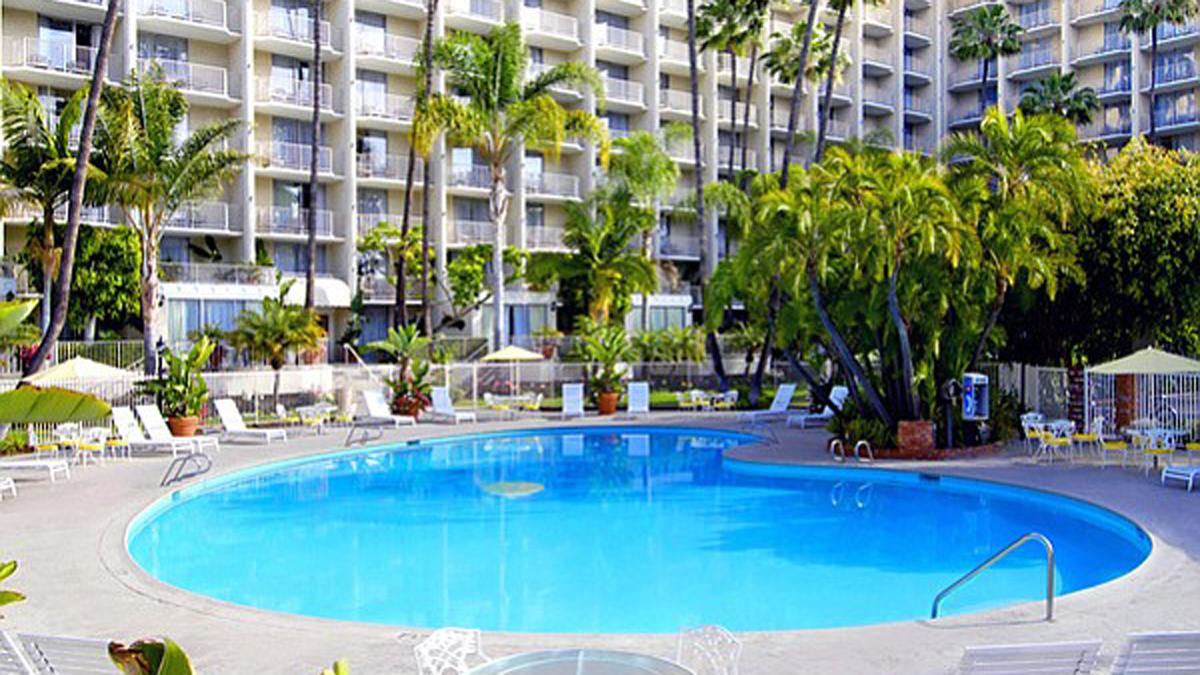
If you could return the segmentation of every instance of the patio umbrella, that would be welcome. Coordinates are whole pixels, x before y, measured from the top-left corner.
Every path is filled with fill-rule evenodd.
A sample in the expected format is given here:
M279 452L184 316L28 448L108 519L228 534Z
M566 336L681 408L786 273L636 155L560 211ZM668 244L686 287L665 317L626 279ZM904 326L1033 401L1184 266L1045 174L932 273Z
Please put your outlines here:
M514 391L519 390L519 372L516 368L516 362L535 362L544 360L543 355L515 346L511 345L486 355L480 360L484 362L506 362L510 363L513 379L515 384Z
M107 380L127 378L132 374L128 371L100 363L84 357L75 357L61 363L38 372L25 380L31 383L43 383L68 380Z
M1090 373L1110 375L1164 375L1190 373L1200 373L1200 361L1152 348L1147 348L1124 357L1088 369Z
M24 385L0 395L0 425L53 424L101 420L111 415L111 407L103 400L95 396L61 388Z

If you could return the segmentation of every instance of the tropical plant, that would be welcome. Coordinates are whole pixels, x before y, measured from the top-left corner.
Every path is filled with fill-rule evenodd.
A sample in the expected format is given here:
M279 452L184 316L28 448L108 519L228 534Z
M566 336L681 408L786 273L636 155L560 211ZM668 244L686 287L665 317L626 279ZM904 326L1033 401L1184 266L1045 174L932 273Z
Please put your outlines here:
M0 589L0 607L11 604L23 601L26 599L24 595L16 591L5 589ZM6 562L0 562L0 582L7 580L17 571L18 565L16 561L8 561ZM4 618L1 614L0 618Z
M384 378L384 382L389 388L392 394L391 406L393 413L400 415L415 416L429 407L431 403L432 383L427 379L431 366L427 361L413 361L411 370L395 377Z
M821 4L820 0L812 0L808 5L808 14L803 24L803 36L798 38L799 48L796 60L795 75L792 84L792 95L790 100L787 131L781 169L779 175L779 186L786 190L790 181L790 171L793 160L793 153L796 138L805 78L798 75L809 72L809 56L817 23L818 12ZM695 69L691 75L696 76ZM832 59L830 63L837 63Z
M622 393L626 371L620 365L629 359L633 351L623 327L613 324L601 324L584 339L584 348L588 361L593 364L589 378L589 386L592 395Z
M405 228L389 222L380 222L359 238L357 248L360 254L360 277L386 274L386 261L389 257L394 264L395 276L388 276L388 281L396 287L397 302L393 311L393 327L407 326L407 301L402 299L408 296L408 284L414 270L423 271L429 269L423 264L424 252L422 242L424 238L424 228L420 226ZM375 261L370 267L369 274L363 274L362 263L367 260ZM427 280L419 280L424 285Z
M1020 108L1026 115L1045 114L1057 114L1078 125L1085 125L1091 122L1095 113L1100 110L1101 105L1094 89L1089 86L1080 86L1074 73L1054 73L1035 82L1023 92L1020 103Z
M146 74L133 73L122 87L109 88L104 93L104 106L97 135L98 155L96 164L104 176L102 190L113 202L122 206L126 224L137 232L141 249L141 312L146 353L153 353L156 341L155 328L161 300L159 269L159 250L164 227L179 210L192 203L217 194L242 166L249 155L220 147L231 138L241 122L230 120L194 128L183 143L175 142L175 130L187 120L188 103L178 89L164 80L161 69L156 67ZM155 367L154 359L145 359L146 372L152 375Z
M264 298L260 311L246 310L239 315L235 328L229 333L229 340L236 347L248 351L252 357L265 360L275 373L273 395L274 403L278 405L281 380L281 371L287 360L287 355L292 352L318 349L325 334L315 313L298 306L287 304L284 299L295 281L290 279L281 286L279 298Z
M192 675L193 671L189 658L177 644L168 639L138 641L126 646L117 642L111 642L108 647L109 657L124 675Z
M208 386L200 372L207 363L216 345L206 337L202 337L184 356L177 355L168 347L163 352L164 372L160 373L157 378L136 383L140 392L154 397L163 413L170 418L181 418L198 417L209 397Z
M511 23L496 28L488 37L461 31L434 42L432 63L445 72L448 85L455 95L428 93L414 120L413 139L419 151L425 152L439 132L447 133L452 144L471 147L489 167L490 181L489 214L496 233L492 251L494 319L493 336L496 347L507 343L504 296L504 236L510 197L507 187L507 168L514 153L524 148L540 150L557 159L564 139L577 138L602 141L601 154L603 163L607 165L607 136L599 119L590 112L564 109L549 93L555 87L587 87L602 92L601 80L595 69L578 62L561 63L530 79L526 79L529 57L519 24Z
M1123 32L1136 34L1140 36L1150 33L1150 77L1148 90L1150 115L1147 137L1151 142L1155 141L1158 114L1157 103L1158 78L1160 67L1158 58L1159 42L1159 27L1169 24L1184 24L1191 18L1196 16L1200 8L1195 0L1121 0L1119 26Z
M26 366L23 374L27 376L40 370L52 353L66 324L83 203L91 159L93 138L101 97L108 71L112 39L121 0L109 0L102 26L81 127L80 137L71 186L68 197L67 225L59 258L58 283L48 328L44 332L42 342Z
M696 19L697 40L701 51L721 51L728 57L731 64L731 80L733 92L731 130L732 142L728 162L728 173L734 175L735 158L739 144L739 135L736 116L739 100L738 60L750 53L749 76L746 90L752 93L754 72L757 58L757 52L770 3L763 0L714 0L702 6L698 11ZM745 106L744 112L748 115L749 107ZM747 168L743 158L742 168ZM748 120L743 130L748 128Z
M813 162L820 162L824 155L828 132L828 127L831 122L833 89L838 72L836 66L839 62L839 53L847 14L854 6L856 0L830 0L830 7L838 12L838 16L833 35L830 61L835 67L831 67L826 74L825 89L823 103L819 108L818 129ZM883 4L886 0L864 0L867 4L875 6Z
M343 660L339 660L333 664L332 668L323 670L321 675L350 675L350 669L347 661ZM436 0L431 3L434 8L436 8Z
M630 250L630 244L654 223L653 213L635 204L633 196L626 188L619 187L597 190L580 203L566 203L567 215L563 240L566 246L574 250L572 254L548 254L534 256L529 275L532 283L544 285L557 280L565 303L573 307L586 307L589 316L595 321L605 322L623 317L629 308L632 295L638 292L652 291L657 284L652 264L640 251Z
M1014 21L1006 8L1000 4L985 6L951 18L952 37L950 43L950 56L960 61L978 60L981 66L980 85L981 83L980 100L982 105L989 76L990 63L1002 57L1018 54L1021 50L1020 36L1023 32L1022 27Z
M417 92L416 108L423 109L428 92L432 92L435 65L433 57L434 27L440 0L426 0L424 38L421 45L422 59L419 71L422 83ZM423 332L430 337L434 334L432 298L428 287L431 273L431 253L430 228L421 227L421 273L420 282ZM404 205L401 226L401 235L407 235L411 230L411 205L414 186L418 144L412 134L416 130L414 126L410 133L408 163L406 169ZM422 214L430 214L430 197L433 177L427 169L423 174ZM398 291L396 310L407 320L403 284L401 280ZM407 262L402 259L397 262L397 279L405 279ZM424 165L428 166L429 153L427 145L420 156Z
M1093 184L1077 144L1074 125L1061 117L1053 115L1025 116L1019 109L1010 118L994 107L985 113L978 134L956 134L946 142L943 152L946 158L955 157L964 160L955 163L950 176L957 192L979 196L984 205L978 231L982 253L981 268L991 280L993 291L990 311L978 338L968 367L977 367L1013 283L1022 275L1033 288L1044 285L1053 298L1061 274L1075 274L1070 237L1064 232L1070 220L1085 207Z
M430 338L419 335L417 326L411 325L397 329L389 328L387 339L368 343L364 349L373 352L381 352L397 363L398 379L408 379L412 363L427 353L431 343Z

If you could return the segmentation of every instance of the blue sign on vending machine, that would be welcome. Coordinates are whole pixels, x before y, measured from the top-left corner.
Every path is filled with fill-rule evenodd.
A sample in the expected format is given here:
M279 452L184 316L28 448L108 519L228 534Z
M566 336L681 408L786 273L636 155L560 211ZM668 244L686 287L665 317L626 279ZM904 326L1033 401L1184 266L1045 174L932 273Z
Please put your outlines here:
M962 410L963 419L967 421L984 421L988 419L989 413L989 381L986 375L978 373L966 373L963 377Z

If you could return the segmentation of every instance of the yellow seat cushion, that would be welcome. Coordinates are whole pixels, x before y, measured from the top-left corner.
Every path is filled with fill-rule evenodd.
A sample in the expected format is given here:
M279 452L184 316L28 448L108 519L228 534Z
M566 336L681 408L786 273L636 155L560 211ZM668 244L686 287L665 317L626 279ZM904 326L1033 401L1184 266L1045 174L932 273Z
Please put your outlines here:
M1186 450L1191 451L1200 451L1200 442L1188 442L1185 447Z
M1081 442L1096 442L1099 440L1097 434L1088 434L1075 434L1073 437L1074 440Z
M1144 450L1144 454L1153 455L1169 455L1174 453L1174 449L1170 448L1148 448Z
M1100 443L1103 450L1128 450L1128 443L1121 441L1107 441Z
M1045 440L1048 445L1055 446L1065 446L1070 445L1072 439L1063 437L1052 437Z
M107 440L107 445L111 447L111 446L115 446L122 447L129 444L123 440L117 439Z
M104 449L104 446L97 444L84 444L79 447L84 450L95 451L100 451Z

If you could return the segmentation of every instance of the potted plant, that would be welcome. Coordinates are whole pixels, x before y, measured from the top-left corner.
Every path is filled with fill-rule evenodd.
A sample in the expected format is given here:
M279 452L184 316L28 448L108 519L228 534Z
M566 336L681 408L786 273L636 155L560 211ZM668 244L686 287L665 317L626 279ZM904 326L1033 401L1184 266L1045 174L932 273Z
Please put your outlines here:
M174 436L189 437L195 434L198 424L200 412L209 397L208 387L201 374L202 367L208 362L215 345L206 337L202 337L185 356L178 356L169 349L164 350L162 370L157 378L138 384L140 391L155 397Z
M431 405L432 384L427 379L431 364L423 361L414 361L407 377L384 378L392 394L391 409L394 414L399 415L411 416L416 420L420 414Z
M605 415L615 414L623 387L625 372L621 365L631 355L631 346L622 327L615 325L604 325L586 337L585 348L589 360L593 363L590 384L591 391L595 395L600 414Z
M557 350L558 340L565 336L562 332L548 325L544 325L532 332L531 336L541 341L541 353L546 360L553 359Z

